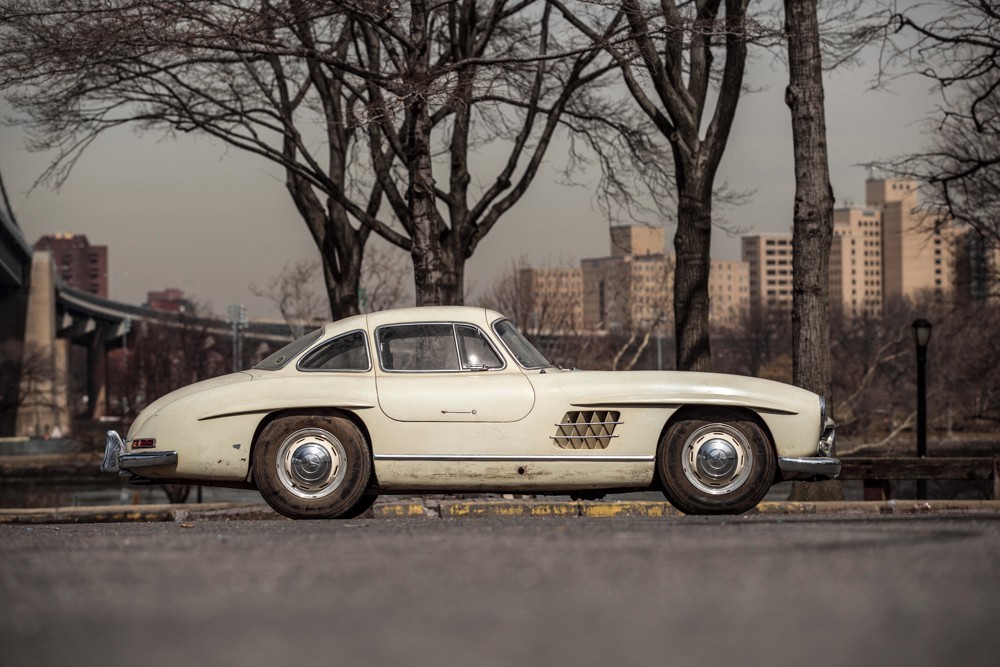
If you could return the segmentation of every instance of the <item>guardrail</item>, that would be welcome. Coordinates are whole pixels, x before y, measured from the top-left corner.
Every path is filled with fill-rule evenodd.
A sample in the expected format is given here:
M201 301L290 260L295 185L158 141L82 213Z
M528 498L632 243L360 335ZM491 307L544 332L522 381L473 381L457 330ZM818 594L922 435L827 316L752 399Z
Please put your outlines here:
M847 456L841 458L842 466L840 480L864 480L864 500L879 500L888 499L890 494L889 482L903 480L989 481L993 482L993 499L1000 499L1000 456L984 457L865 457Z

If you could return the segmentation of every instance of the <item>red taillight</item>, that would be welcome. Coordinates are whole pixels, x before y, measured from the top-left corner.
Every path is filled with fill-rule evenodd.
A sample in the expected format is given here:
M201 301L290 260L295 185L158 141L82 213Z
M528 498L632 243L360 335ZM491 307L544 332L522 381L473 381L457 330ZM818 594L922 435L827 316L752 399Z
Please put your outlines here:
M131 444L131 449L144 449L155 448L156 444L156 438L141 438L139 439L134 439Z

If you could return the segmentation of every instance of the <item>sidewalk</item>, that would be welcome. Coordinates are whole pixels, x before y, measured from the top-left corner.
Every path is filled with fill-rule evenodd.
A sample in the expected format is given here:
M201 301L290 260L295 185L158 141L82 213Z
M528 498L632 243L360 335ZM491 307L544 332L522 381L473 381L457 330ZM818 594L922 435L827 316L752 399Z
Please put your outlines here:
M582 517L586 518L641 517L680 517L684 515L664 501L556 501L534 500L446 500L414 498L379 502L361 518L382 519L424 517L449 519L491 517ZM286 520L263 504L216 504L137 505L18 509L0 509L0 524L57 524L80 523L173 522L243 520ZM831 502L762 502L748 515L861 515L968 514L1000 515L1000 500L890 500L877 502L855 501Z

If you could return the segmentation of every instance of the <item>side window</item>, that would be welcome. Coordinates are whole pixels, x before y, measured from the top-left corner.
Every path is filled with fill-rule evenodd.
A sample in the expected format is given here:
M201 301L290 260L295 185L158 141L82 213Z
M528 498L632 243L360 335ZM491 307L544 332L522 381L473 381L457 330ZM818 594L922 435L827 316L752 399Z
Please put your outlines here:
M302 370L355 371L366 371L370 369L370 362L364 332L356 331L338 337L314 350L299 363L298 368Z
M398 371L443 371L460 369L454 331L451 324L418 324L383 327L378 332L379 355L382 369Z
M476 370L502 368L504 364L495 350L478 328L465 325L455 325L463 368Z

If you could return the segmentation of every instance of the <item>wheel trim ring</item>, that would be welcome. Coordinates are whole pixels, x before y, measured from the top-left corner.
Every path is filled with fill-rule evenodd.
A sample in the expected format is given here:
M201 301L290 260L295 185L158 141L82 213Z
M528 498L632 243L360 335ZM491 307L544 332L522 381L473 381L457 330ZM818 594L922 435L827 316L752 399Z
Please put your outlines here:
M339 439L326 430L313 428L298 430L287 436L278 449L276 460L276 470L279 481L286 490L297 497L309 500L323 498L335 491L342 483L346 475L346 467L347 457L346 450Z
M681 452L682 469L687 480L699 491L715 496L728 494L734 492L746 483L753 468L753 453L746 436L738 430L727 424L716 423L703 426L697 429L686 439ZM699 454L704 456L712 451L725 450L727 445L736 459L729 471L725 470L726 466L722 466L722 474L715 476L705 473L705 465L699 465Z

